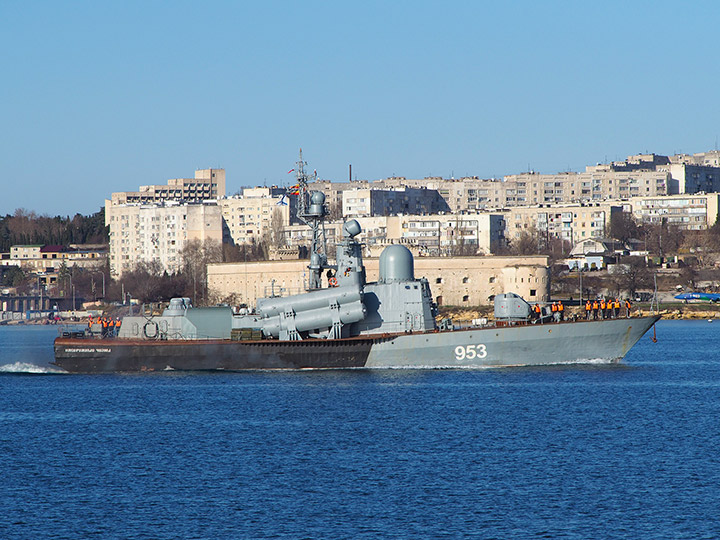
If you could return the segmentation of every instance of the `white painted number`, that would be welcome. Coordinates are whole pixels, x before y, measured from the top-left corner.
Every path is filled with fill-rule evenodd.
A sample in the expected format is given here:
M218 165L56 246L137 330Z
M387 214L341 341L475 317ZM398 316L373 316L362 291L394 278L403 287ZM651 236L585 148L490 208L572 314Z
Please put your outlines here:
M466 359L471 360L477 358L481 359L487 356L486 344L477 344L479 345L457 346L455 349L455 357L457 361L461 361Z

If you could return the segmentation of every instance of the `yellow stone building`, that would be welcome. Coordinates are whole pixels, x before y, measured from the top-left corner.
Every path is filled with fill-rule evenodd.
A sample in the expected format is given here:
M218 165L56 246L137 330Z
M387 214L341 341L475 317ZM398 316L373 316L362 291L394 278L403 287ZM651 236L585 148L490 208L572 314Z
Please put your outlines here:
M547 256L512 257L487 256L483 257L415 257L415 278L427 277L435 300L440 305L463 306L489 305L495 295L505 292L515 292L530 302L543 302L549 300L550 282ZM208 265L208 288L219 299L234 297L232 301L253 306L258 298L274 295L285 296L304 292L308 274L308 260L285 260L256 262L220 263ZM367 281L376 281L378 277L379 258L365 258Z

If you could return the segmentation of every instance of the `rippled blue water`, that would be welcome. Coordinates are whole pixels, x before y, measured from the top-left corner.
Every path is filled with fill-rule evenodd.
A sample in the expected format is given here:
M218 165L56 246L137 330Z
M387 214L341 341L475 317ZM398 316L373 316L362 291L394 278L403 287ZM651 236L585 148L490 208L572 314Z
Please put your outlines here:
M646 336L619 366L598 365L540 369L375 371L89 376L5 373L0 378L0 535L1 539L55 538L499 538L647 539L720 537L720 356L717 348L720 322L660 322L657 345ZM53 328L0 328L0 371L48 363Z

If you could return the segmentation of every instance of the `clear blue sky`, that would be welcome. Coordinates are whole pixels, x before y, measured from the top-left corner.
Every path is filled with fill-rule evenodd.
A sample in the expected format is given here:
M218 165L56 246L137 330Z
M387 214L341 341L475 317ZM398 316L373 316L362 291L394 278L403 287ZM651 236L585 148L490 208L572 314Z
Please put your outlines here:
M398 174L408 177L477 175L484 178L533 170L551 173L647 151L665 154L711 150L720 134L719 2L426 2L420 1L304 2L0 1L0 119L0 215L22 208L52 215L96 212L111 192L136 189L140 184L164 184L169 178L192 177L197 168L225 167L229 194L244 186L286 182L301 146L309 166L323 178L346 180L351 162L354 178L376 179Z

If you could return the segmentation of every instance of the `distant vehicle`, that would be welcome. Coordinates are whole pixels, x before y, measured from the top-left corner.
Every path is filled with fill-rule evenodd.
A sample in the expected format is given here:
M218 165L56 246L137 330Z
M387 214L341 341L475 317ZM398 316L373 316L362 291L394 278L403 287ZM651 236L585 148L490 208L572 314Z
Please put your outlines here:
M693 292L688 292L677 295L673 298L677 299L682 300L686 302L691 300L706 301L716 303L720 302L720 294L713 293Z

